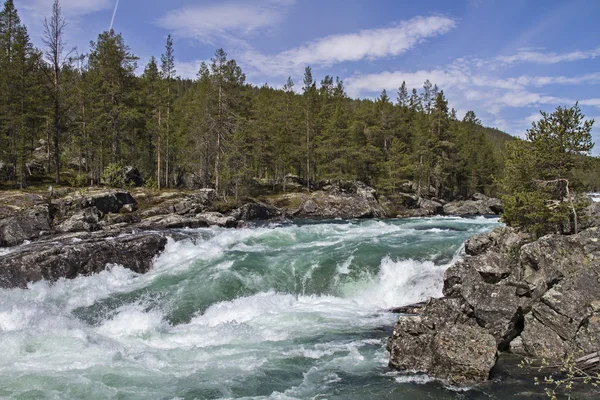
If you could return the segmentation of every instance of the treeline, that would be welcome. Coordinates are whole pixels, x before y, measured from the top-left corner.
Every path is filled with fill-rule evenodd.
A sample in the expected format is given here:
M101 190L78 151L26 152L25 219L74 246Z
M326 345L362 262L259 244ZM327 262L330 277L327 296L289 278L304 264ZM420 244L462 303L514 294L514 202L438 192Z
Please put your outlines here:
M0 161L13 168L10 178L17 186L26 187L31 171L31 158L41 139L45 139L47 158L44 167L59 183L63 169L78 171L81 184L100 183L104 172L122 165L134 165L141 171L148 185L163 187L190 186L214 187L224 195L243 195L252 183L282 184L291 173L312 187L325 180L358 179L389 193L397 191L409 181L417 193L449 198L494 190L494 177L502 174L503 165L502 147L508 135L496 132L492 136L471 110L459 121L455 109L450 109L444 91L427 80L421 89L408 89L404 82L392 99L384 90L376 100L349 98L340 79L327 76L317 82L307 66L302 83L297 84L289 79L283 88L249 85L239 65L221 49L217 50L210 63L201 65L195 80L177 78L172 38L168 36L163 56L151 59L140 76L136 75L137 59L120 35L112 31L101 33L85 54L70 52L63 41L64 22L58 0L45 24L44 49L40 50L33 46L11 0L6 0L0 18L0 86L4 95L0 107Z

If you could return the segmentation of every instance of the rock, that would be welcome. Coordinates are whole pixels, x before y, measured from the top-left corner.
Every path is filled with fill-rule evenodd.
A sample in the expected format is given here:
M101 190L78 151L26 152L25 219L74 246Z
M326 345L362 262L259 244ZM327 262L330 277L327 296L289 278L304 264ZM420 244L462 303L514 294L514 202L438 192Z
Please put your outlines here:
M524 356L544 358L550 362L559 362L567 355L597 352L600 330L600 231L597 227L589 228L574 236L549 235L535 241L528 235L505 226L469 239L464 246L468 255L445 271L443 291L445 298L399 309L399 311L417 313L420 318L409 321L406 317L401 317L388 344L390 351L390 365L405 370L417 370L460 384L484 379L487 363L494 359L491 355L489 338L493 339L493 349L507 351ZM462 382L460 365L465 365L462 356L469 355L473 349L464 348L464 343L455 343L465 338L482 350L478 355L473 375L463 373L467 378ZM440 332L448 332L445 340Z
M192 228L197 228L208 227L209 225L207 221L200 218L183 216L171 214L166 215L160 215L143 219L136 227L140 229L149 230L169 229Z
M478 327L450 325L441 330L435 337L432 344L433 362L432 374L455 385L466 385L487 381L496 362L497 356L496 342L493 337L484 330Z
M400 371L431 373L433 366L433 353L431 347L432 340L435 333L435 325L428 318L420 316L410 316L408 317L400 317L394 328L393 335L388 341L387 346L390 355L389 366Z
M462 292L463 297L467 303L473 310L474 316L478 324L494 337L499 349L504 350L512 340L520 334L523 315L520 302L517 296L515 287L500 285L493 285L485 283L480 283L472 286L468 285L464 285Z
M26 167L27 173L31 176L39 175L43 175L46 172L44 164L35 160L29 161L31 162L26 163Z
M457 201L451 202L443 206L444 213L448 215L480 215L499 214L503 212L502 204L500 200L495 198L491 198L479 193L476 193L471 200Z
M144 181L140 172L136 167L132 166L125 166L122 173L123 177L123 182L127 185L132 185L138 187L143 186Z
M561 338L557 333L547 327L531 314L525 316L524 329L521 336L524 350L527 356L531 357L542 358L548 360L563 360L569 351L569 346Z
M307 214L311 214L315 213L318 209L318 207L316 203L312 200L309 200L305 202L302 208L302 211Z
M439 313L437 316L408 316L400 317L398 322L394 328L393 336L388 340L388 349L390 353L390 367L403 371L427 373L453 384L472 384L487 380L495 363L497 355L496 342L493 337L484 330L474 325L457 325L453 323L451 318L443 321L437 320L442 317ZM438 308L441 303L434 302Z
M228 228L232 228L237 226L237 222L235 218L230 216L224 216L223 214L216 212L205 212L197 215L196 216L197 219L205 221L209 226L216 226Z
M130 193L126 191L116 191L112 192L106 192L86 197L81 200L81 208L95 207L103 213L119 213L122 208L126 205L136 205L137 203Z
M438 215L443 213L444 207L441 203L432 200L428 200L420 197L417 203L417 207L425 211L426 215Z
M38 207L32 210L23 212L16 215L0 219L0 247L9 246L15 246L21 244L26 240L30 240L38 238L45 232L51 231L51 221L49 212L47 207Z
M87 208L80 211L67 220L63 222L56 227L56 230L63 233L85 231L89 232L101 229L100 222L104 215L96 206Z
M121 208L120 213L131 213L136 211L137 209L137 205L135 204L126 204Z
M214 202L218 201L219 197L215 189L207 188L197 190L197 192L188 196L193 202L200 204L206 207L210 206Z
M114 225L118 225L122 224L131 225L137 224L141 222L141 219L139 215L132 213L125 213L121 214L109 214L105 216L103 220L99 224L103 227L108 227Z
M579 221L579 227L580 231L592 227L596 227L600 226L600 202L592 201L589 206L585 208L584 214L580 216Z
M368 186L361 182L344 181L328 182L322 190L310 193L302 192L281 194L267 197L266 202L282 210L287 216L297 218L343 218L347 219L375 217L379 218L387 216L387 212L379 201L376 191Z
M487 233L478 234L469 239L465 243L465 252L469 255L473 256L481 254L488 250L510 254L517 254L522 245L531 240L531 236L527 234L518 231L513 228L507 227L499 227Z
M159 234L151 233L136 234L120 237L108 237L103 233L88 236L83 239L76 238L69 240L68 237L36 242L22 247L11 253L0 258L0 288L26 288L28 283L46 280L53 282L63 278L72 279L81 275L89 275L106 269L109 264L117 264L139 273L146 273L152 266L154 257L164 250L167 242L166 238Z
M277 208L273 206L267 204L261 203L248 203L237 209L233 211L232 216L234 219L243 221L264 220L268 220L280 217L282 216L282 212Z

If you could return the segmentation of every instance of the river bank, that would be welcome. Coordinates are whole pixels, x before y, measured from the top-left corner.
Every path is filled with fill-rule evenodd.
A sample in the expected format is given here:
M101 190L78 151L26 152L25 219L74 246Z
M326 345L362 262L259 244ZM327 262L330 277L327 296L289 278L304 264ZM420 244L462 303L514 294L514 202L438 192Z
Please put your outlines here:
M118 264L137 272L149 271L153 258L163 252L166 242L162 231L169 229L213 227L238 228L254 221L279 221L299 219L353 219L401 217L445 214L444 210L452 211L456 214L488 214L501 208L497 200L478 195L475 200L443 204L408 194L399 195L392 199L381 196L373 189L359 182L341 182L324 186L321 190L309 193L301 191L267 195L241 201L224 201L211 188L192 191L153 191L137 188L130 191L98 189L74 190L53 193L17 192L3 192L0 201L0 247L5 254L0 263L0 287L25 287L27 283L42 280L55 281L63 277L73 278L81 274L87 275L101 271L106 264Z

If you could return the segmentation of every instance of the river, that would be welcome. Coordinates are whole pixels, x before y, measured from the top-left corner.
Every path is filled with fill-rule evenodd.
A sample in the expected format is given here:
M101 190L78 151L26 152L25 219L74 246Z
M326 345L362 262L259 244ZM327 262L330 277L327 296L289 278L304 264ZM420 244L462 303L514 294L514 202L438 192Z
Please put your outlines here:
M532 385L517 382L501 383L468 389L451 388L424 376L403 376L387 368L386 340L397 317L387 309L441 295L444 269L461 254L462 244L469 237L499 225L498 219L443 217L421 219L301 222L264 224L237 230L214 228L170 231L167 250L159 257L150 273L141 276L118 266L94 276L60 281L52 285L42 282L31 285L29 290L0 290L0 398L29 399L445 399L511 398Z

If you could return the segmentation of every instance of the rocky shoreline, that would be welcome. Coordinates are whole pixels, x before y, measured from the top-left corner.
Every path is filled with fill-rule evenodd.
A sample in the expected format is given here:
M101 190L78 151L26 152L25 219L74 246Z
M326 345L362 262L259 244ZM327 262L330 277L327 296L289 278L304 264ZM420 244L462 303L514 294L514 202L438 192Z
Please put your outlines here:
M467 256L445 272L443 298L397 309L401 315L388 342L391 367L401 371L426 373L453 384L466 385L488 380L499 356L509 354L546 360L552 363L561 362L567 355L578 356L598 351L600 332L600 231L598 227L591 227L574 236L551 235L535 240L528 235L505 226L469 239L465 245Z
M243 203L231 204L222 201L213 189L202 189L194 191L165 191L158 193L135 189L130 192L123 190L86 190L48 196L23 192L9 192L0 199L0 250L7 254L0 257L0 288L25 287L30 282L68 278L100 272L106 264L119 264L138 272L145 272L151 267L152 261L164 248L166 242L162 230L216 226L228 228L241 227L254 220L273 221L289 219L376 218L419 216L452 213L467 215L492 213L499 210L489 206L500 202L481 195L472 200L443 205L433 200L423 199L411 194L404 194L393 200L380 197L375 190L360 182L342 182L326 184L319 190L312 192L297 191L260 197ZM134 262L130 260L132 254L140 254Z

